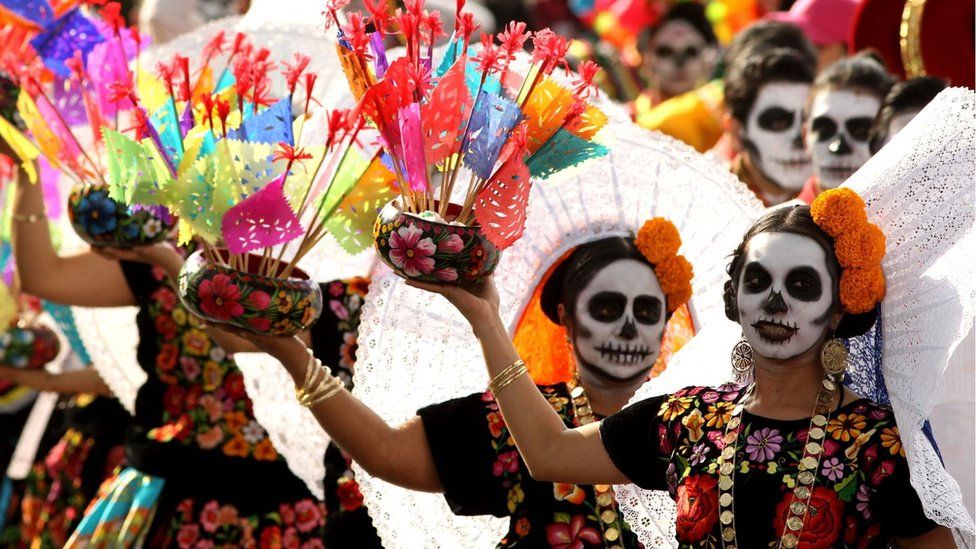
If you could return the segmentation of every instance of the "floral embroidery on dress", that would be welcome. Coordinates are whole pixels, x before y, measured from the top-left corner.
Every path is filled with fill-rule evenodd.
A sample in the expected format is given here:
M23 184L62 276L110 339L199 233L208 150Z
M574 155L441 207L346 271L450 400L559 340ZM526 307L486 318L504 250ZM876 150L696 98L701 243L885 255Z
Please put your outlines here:
M236 367L231 357L210 339L199 320L181 306L177 293L161 268L153 267L152 276L159 286L150 294L146 308L156 330L156 340L159 350L155 360L155 376L167 386L163 395L162 425L150 430L147 436L159 442L176 441L185 444L194 444L206 450L218 449L228 456L274 462L279 457L265 431L254 418L251 402L246 395L242 373Z
M877 522L878 494L898 467L904 467L904 453L892 411L862 399L847 404L828 421L816 483L810 503L810 510L800 536L800 547L807 549L871 547L872 540L880 539L880 527ZM719 388L691 387L664 398L656 413L659 422L656 428L660 459L667 461L667 483L678 507L677 536L681 547L717 547L721 545L718 517L717 458L725 447L724 432L732 408L745 389L739 385L727 385ZM772 528L776 537L783 531L804 446L807 440L807 426L787 428L791 423L746 416L737 445L736 485L747 482L753 492L761 492L765 486L778 486ZM743 543L742 530L750 523L742 518L739 525L739 544ZM774 479L772 483L755 484L764 477Z
M277 510L262 515L242 516L236 507L214 501L203 503L188 498L178 504L168 527L153 540L153 546L176 546L182 549L222 547L230 546L246 548L275 547L302 549L319 549L324 547L320 537L325 518L324 505L310 498L292 503L279 505Z
M365 278L357 277L341 281L334 281L328 284L324 297L327 302L327 306L337 319L337 327L341 335L342 340L339 347L339 361L334 367L335 373L350 387L358 346L358 331L361 308L368 290L369 280Z
M552 484L551 498L548 502L528 501L525 482L536 482L522 475L526 472L514 441L506 425L492 394L487 392L480 397L487 410L486 418L492 439L491 444L495 457L491 473L502 480L501 484L507 491L507 508L512 518L512 526L507 536L498 544L499 548L515 547L536 528L541 528L548 546L559 548L603 547L607 545L602 530L595 497L592 487L565 483ZM578 423L565 384L539 387L546 399L568 427L577 427ZM634 535L628 528L611 545L629 547L640 546ZM544 524L533 523L545 515L549 517Z

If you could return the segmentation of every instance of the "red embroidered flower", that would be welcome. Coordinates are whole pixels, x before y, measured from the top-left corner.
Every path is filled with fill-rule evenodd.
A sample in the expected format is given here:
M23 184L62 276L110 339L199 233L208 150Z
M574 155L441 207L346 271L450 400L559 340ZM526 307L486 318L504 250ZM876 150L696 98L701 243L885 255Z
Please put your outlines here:
M599 544L603 541L600 532L596 529L590 526L586 526L586 520L584 516L580 515L576 515L571 519L570 523L562 523L550 524L546 529L547 541L552 548L559 549L582 549L585 547L584 542L590 544Z
M343 477L338 480L337 491L341 509L344 511L354 511L362 507L363 503L363 498L358 484L355 480Z
M707 534L711 532L718 518L718 500L717 483L714 477L706 474L690 475L677 488L677 508L678 514L676 526L677 536L682 543L696 543L702 540Z
M519 457L517 451L513 451L503 452L498 455L498 459L493 463L493 474L496 476L502 476L504 472L513 473L517 472L519 467Z
M497 438L500 437L505 426L505 422L500 413L496 412L490 412L487 417L489 429L493 438Z
M809 508L800 537L798 547L805 549L829 549L839 537L844 524L843 517L844 505L834 490L820 486L815 486L809 504ZM789 515L789 507L793 500L792 492L787 492L781 502L777 505L774 521L774 530L779 533L784 530L786 520Z
M578 505L582 504L586 496L585 492L576 484L554 483L554 497L559 501L568 501L574 504Z
M208 315L218 320L225 321L243 314L244 310L240 302L241 295L237 285L231 283L231 278L224 274L218 274L211 279L201 282L198 295L201 310Z
M296 518L296 525L299 531L306 533L321 525L323 521L323 514L317 503L310 499L306 499L297 502L295 506Z
M160 370L165 372L173 369L176 365L179 352L177 346L170 344L163 344L159 353L156 358L156 367Z
M261 547L280 547L282 543L282 535L281 528L277 526L270 526L263 529L260 534L259 543Z
M200 517L200 521L205 531L211 533L215 532L219 524L219 507L216 501L210 501L203 507Z
M224 382L224 387L227 392L228 399L239 400L245 397L246 394L243 379L243 375L239 372L232 372L227 375Z

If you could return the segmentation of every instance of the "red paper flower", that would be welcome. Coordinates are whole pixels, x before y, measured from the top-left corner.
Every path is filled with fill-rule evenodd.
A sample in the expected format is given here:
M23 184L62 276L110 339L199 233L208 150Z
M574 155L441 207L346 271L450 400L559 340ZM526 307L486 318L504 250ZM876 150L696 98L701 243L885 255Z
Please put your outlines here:
M310 58L300 53L294 53L295 62L294 65L288 63L284 63L284 69L282 72L287 84L290 94L293 95L297 87L299 79L310 63Z
M387 6L387 0L364 0L364 5L370 15L371 21L380 34L386 34L388 28L390 15Z
M136 100L133 87L134 85L131 79L131 74L127 74L122 79L118 79L108 85L108 94L107 98L110 103L118 103L127 99L131 100L135 104Z
M288 161L288 168L296 161L301 161L313 158L313 155L305 152L304 148L299 147L297 148L290 145L284 142L280 142L277 149L273 154L272 160L275 162L283 160Z
M121 28L125 27L125 22L124 18L121 14L121 4L117 2L108 2L101 11L101 15L105 22L112 28L115 35L119 37Z
M479 64L479 71L484 75L499 71L500 55L500 50L494 44L494 36L486 33L481 36L481 44L482 48L479 54L473 59Z
M514 58L515 53L522 50L527 39L531 36L531 32L526 32L526 23L522 22L510 22L503 32L499 33L498 37L501 44L501 48L509 60Z
M542 71L546 74L550 74L556 66L563 66L568 68L565 58L569 45L569 41L547 28L536 32L533 36L533 63L541 63Z
M349 13L347 24L342 26L343 38L350 46L354 53L361 56L368 56L367 49L369 45L369 38L366 29L366 25L362 13L358 12Z
M201 310L208 315L220 321L225 321L243 314L244 309L240 302L241 294L237 285L232 283L232 279L224 274L218 274L212 279L201 282L198 294Z
M468 44L472 35L481 26L474 23L473 14L469 13L460 13L456 21L456 33L462 37L461 44Z
M589 60L582 61L577 70L580 79L572 81L575 87L574 92L577 96L583 99L587 98L590 94L590 90L593 86L593 81L600 69L598 64Z
M158 77L164 82L171 97L175 98L174 91L174 84L176 76L177 66L177 61L175 57L170 63L160 62L156 63L156 72Z
M306 94L304 106L304 111L308 112L311 101L313 100L312 93L317 77L317 73L305 73L305 82L304 86Z
M225 31L221 30L207 43L203 50L205 60L205 64L209 64L210 60L215 56L223 52L226 40Z
M181 87L181 100L188 101L191 99L190 77L189 64L189 59L186 57L177 55L175 58L175 63L182 74Z
M425 11L422 16L420 24L423 33L429 44L433 44L437 39L446 35L443 28L443 24L440 17L440 12L436 11L431 12Z
M224 99L218 99L215 104L215 108L222 125L222 131L226 137L227 125L227 119L231 110L231 106L229 101Z

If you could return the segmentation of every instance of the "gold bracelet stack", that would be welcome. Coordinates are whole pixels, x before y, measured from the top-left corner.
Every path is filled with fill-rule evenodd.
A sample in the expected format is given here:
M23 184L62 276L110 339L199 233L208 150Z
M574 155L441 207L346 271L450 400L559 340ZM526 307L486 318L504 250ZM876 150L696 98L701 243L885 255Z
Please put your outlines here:
M489 384L489 389L493 394L497 396L499 392L523 375L529 373L523 360L519 359L496 375Z
M311 350L308 350L308 360L305 377L302 387L296 389L296 397L301 405L310 408L338 394L344 387L343 381L338 377L330 373L314 355Z

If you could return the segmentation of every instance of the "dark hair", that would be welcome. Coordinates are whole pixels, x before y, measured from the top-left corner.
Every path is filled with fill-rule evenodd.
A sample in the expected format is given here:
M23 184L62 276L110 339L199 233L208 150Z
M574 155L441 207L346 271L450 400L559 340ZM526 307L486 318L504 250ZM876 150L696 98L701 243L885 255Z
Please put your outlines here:
M758 52L727 70L724 81L724 99L731 116L744 125L762 87L771 82L800 83L808 84L814 80L814 69L795 50L784 48L778 48L765 52Z
M799 27L790 23L775 21L760 21L750 25L738 33L732 40L728 46L723 57L723 63L728 71L743 62L755 53L766 51L777 48L785 48L794 50L810 67L813 72L817 65L817 54L814 46Z
M832 308L836 312L841 310L839 295L839 284L841 269L834 252L834 241L814 221L810 213L810 207L806 205L776 208L762 217L747 231L738 247L734 251L727 269L729 277L725 284L723 295L726 315L731 321L739 322L736 291L738 282L744 267L745 252L749 241L758 234L770 232L781 232L792 233L812 239L824 250L827 260L827 269L832 278L831 288L833 299ZM835 336L845 338L855 337L866 333L876 321L879 309L875 307L871 312L856 315L845 313L834 333Z
M882 60L878 55L870 51L863 51L853 56L843 59L830 66L815 79L811 97L818 91L825 89L837 89L854 88L869 92L881 99L885 97L894 83L894 78L888 73Z
M554 270L544 286L540 298L540 306L547 317L555 323L559 325L558 304L563 303L571 317L575 315L576 296L588 285L603 268L614 262L624 259L633 259L653 267L635 245L633 238L609 237L582 245L575 250Z
M712 26L705 13L705 9L702 5L695 2L683 2L674 5L663 15L656 25L647 31L642 40L641 47L644 48L664 26L671 22L680 21L689 25L701 36L708 45L717 45L717 39Z
M884 99L869 135L869 145L872 154L876 153L887 139L889 134L892 119L901 114L912 111L918 111L922 109L947 87L946 82L937 78L924 76L910 79L893 85Z

